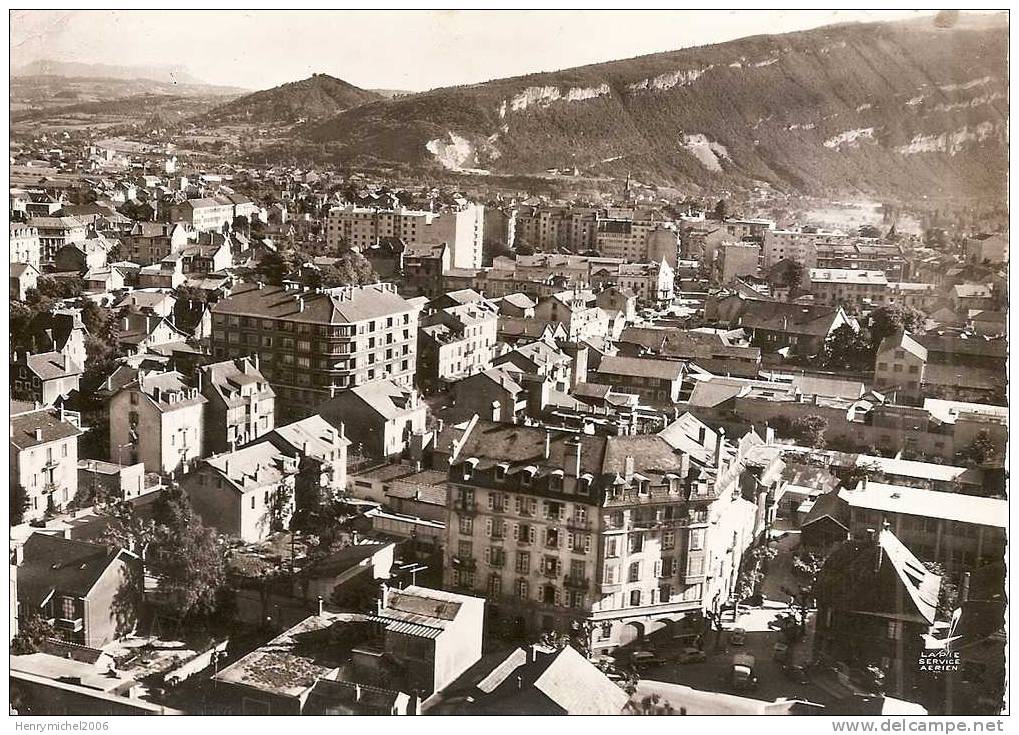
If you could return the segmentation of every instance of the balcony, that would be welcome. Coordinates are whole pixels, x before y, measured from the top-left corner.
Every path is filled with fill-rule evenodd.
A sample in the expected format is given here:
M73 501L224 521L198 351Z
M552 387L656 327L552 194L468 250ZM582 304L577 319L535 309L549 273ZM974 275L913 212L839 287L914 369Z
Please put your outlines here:
M475 501L456 500L453 506L454 511L462 515L475 515L477 512L477 507Z
M590 580L586 578L577 577L569 574L564 577L563 585L568 589L587 590L590 585Z
M577 531L590 531L592 528L592 522L589 520L582 520L571 517L564 522L567 529Z
M54 626L57 630L62 631L76 633L83 630L83 618L78 617L76 618L60 618L55 620Z
M476 569L477 563L473 557L461 556L452 556L452 564L455 569L466 571L473 571Z

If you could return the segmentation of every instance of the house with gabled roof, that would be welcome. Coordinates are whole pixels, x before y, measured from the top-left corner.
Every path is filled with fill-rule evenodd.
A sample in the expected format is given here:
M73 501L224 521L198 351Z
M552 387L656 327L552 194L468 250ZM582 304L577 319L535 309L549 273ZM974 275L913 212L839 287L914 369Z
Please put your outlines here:
M131 632L136 624L142 596L142 562L137 556L123 549L73 540L36 531L14 552L17 565L17 601L19 618L34 613L51 623L60 637L69 642L95 649Z

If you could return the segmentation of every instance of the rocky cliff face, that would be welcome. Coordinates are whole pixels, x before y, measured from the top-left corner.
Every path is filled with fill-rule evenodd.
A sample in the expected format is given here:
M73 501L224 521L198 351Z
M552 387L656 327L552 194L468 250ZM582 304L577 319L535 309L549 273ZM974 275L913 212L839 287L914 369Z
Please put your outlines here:
M757 181L816 194L864 193L900 197L1000 197L1006 176L1007 78L1007 25L1003 17L963 18L952 28L937 27L932 21L835 26L780 36L761 36L715 45L566 70L443 89L363 105L301 130L308 140L325 145L331 157L347 163L388 163L496 173L539 174L556 167L594 175L637 175L680 184L715 188L753 186Z

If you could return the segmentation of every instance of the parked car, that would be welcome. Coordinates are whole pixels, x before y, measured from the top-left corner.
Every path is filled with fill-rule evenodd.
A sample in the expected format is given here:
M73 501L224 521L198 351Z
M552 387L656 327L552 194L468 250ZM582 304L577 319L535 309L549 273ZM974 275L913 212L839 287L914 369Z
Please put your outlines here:
M738 627L731 629L729 636L729 643L734 646L743 646L745 643L746 633L745 629Z
M696 663L706 662L706 656L705 652L694 647L687 647L677 656L677 662L681 664Z
M810 680L805 668L800 665L795 665L787 664L782 667L783 674L789 679L798 684L809 684Z
M773 649L773 658L778 661L784 661L788 658L789 652L789 648L787 644L782 642L775 642Z
M637 668L644 668L661 665L665 663L663 659L654 652L645 650L639 650L632 653L630 657L630 661L633 666Z

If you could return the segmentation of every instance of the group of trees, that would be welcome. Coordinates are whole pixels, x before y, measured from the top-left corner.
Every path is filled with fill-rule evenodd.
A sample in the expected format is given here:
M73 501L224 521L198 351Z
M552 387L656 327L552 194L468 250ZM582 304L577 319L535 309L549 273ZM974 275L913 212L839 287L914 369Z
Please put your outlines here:
M904 330L916 335L923 333L926 319L925 315L915 308L906 306L887 306L876 309L862 322L858 331L848 324L843 324L833 331L826 341L821 358L823 366L827 369L857 371L870 370L873 366L874 356L883 339Z
M153 504L151 517L142 517L130 503L121 501L103 509L110 522L102 540L106 544L127 549L142 558L147 572L159 578L159 592L168 613L180 620L200 621L213 615L222 604L225 581L224 551L215 530L205 526L193 509L186 493L178 485L170 485Z
M328 288L350 285L363 285L377 282L378 277L368 260L360 253L349 251L339 256L334 263L328 263L307 268L302 271L302 267L312 261L312 256L295 248L286 248L281 250L267 252L259 263L258 270L268 283L279 286L286 280L300 280L305 286L313 288L319 287Z

